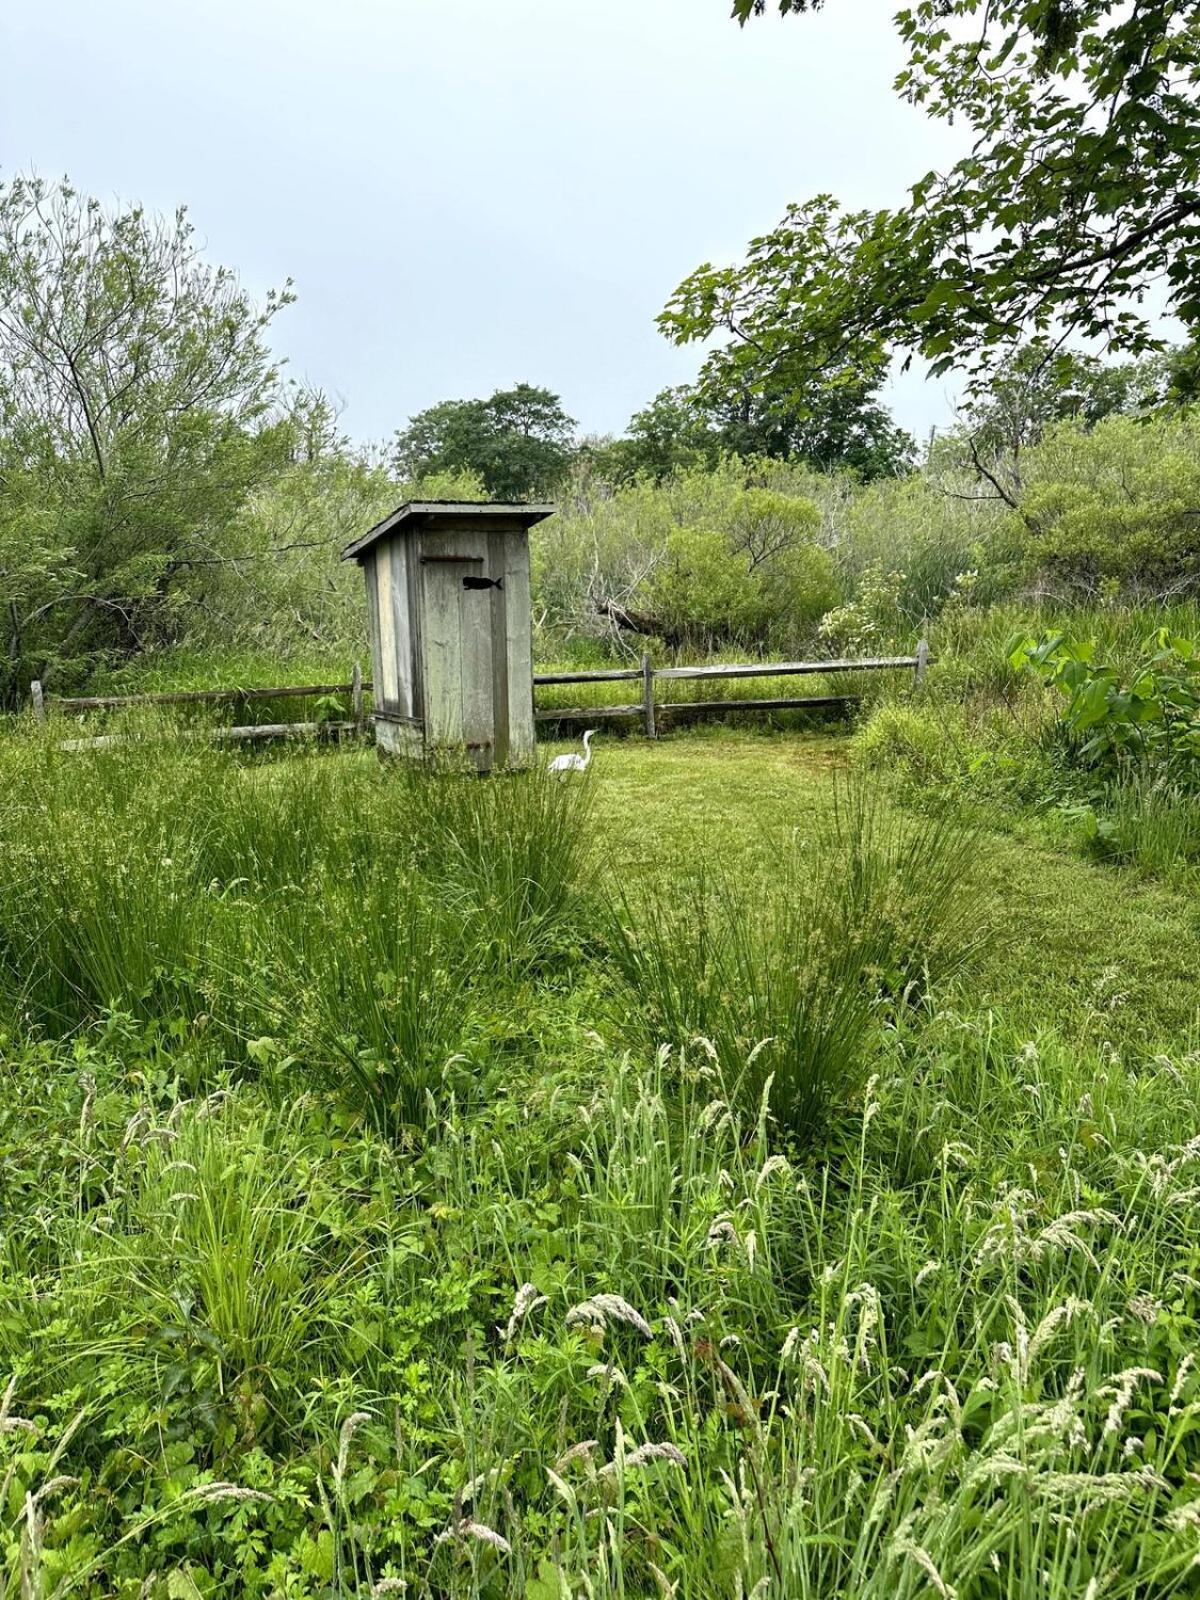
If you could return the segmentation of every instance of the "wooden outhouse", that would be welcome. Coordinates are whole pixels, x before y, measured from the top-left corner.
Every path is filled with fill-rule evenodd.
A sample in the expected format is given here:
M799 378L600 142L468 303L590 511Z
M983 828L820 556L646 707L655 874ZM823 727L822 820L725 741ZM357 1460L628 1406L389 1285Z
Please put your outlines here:
M342 558L357 560L365 574L373 657L373 703L377 745L383 752L422 756L465 753L479 771L528 763L534 754L529 528L553 513L551 505L408 501L345 549Z

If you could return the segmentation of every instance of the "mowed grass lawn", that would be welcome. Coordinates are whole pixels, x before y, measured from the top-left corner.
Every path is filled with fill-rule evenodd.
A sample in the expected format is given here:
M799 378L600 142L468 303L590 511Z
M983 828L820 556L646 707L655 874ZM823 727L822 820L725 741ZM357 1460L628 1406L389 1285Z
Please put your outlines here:
M1093 864L1035 822L986 818L978 822L977 893L986 906L988 937L965 982L970 1009L1002 1011L1013 1024L1091 1045L1106 1042L1136 1051L1195 1049L1200 1036L1200 897L1194 886L1168 886L1110 866ZM649 871L686 872L703 860L769 882L778 865L780 841L831 811L851 769L848 740L842 735L762 734L723 730L670 735L652 744L636 738L597 740L593 767L598 841L603 868L632 884ZM902 809L922 802L910 792L893 803ZM931 791L926 801L936 806L942 797Z

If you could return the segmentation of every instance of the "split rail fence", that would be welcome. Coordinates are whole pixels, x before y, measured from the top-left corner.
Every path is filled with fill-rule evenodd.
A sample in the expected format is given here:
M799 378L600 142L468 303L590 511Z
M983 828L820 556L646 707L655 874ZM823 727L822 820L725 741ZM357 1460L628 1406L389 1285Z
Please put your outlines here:
M672 719L743 712L765 712L848 707L859 698L852 694L826 694L734 699L662 700L656 694L656 685L690 681L720 683L734 680L835 675L890 670L910 670L918 687L932 658L925 640L919 642L915 655L654 668L646 654L638 667L533 674L534 686L621 682L639 683L642 691L637 701L613 705L536 707L535 720L540 723L573 723L619 719L640 719L646 737L655 738L660 714ZM371 724L364 702L372 687L356 662L349 682L338 683L95 696L47 696L37 680L30 686L34 718L45 721L50 713L77 713L140 706L196 705L240 705L265 700L343 697L349 700L350 717L342 719L242 725L204 729L201 737L228 742L366 735ZM70 741L72 747L99 746L117 741L121 736L101 735Z

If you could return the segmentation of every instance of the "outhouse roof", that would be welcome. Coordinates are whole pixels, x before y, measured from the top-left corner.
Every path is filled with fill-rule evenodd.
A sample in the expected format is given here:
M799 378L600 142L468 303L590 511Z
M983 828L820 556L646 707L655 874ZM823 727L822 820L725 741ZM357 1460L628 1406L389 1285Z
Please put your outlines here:
M393 533L405 533L434 526L441 520L471 518L517 521L525 529L553 514L556 506L549 504L433 500L406 502L342 550L342 559L358 558L380 538Z

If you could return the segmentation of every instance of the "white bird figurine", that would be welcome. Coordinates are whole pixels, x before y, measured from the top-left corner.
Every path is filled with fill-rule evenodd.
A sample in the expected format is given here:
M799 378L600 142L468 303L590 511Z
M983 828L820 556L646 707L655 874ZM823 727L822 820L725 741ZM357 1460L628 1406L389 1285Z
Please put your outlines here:
M586 730L583 737L584 754L570 753L558 756L549 763L548 769L549 773L586 772L589 766L592 754L589 741L598 730Z

